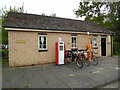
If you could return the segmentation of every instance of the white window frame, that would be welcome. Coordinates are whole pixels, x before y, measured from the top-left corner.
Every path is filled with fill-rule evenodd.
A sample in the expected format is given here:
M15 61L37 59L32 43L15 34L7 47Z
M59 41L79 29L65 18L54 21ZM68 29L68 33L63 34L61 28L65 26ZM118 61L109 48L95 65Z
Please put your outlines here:
M71 36L71 47L73 48L77 48L77 36ZM72 43L72 38L75 37L76 39L76 43ZM73 44L76 44L76 47L73 47Z
M93 36L92 39L92 47L98 47L98 37L97 36ZM97 46L95 46L93 40L95 37L96 39Z
M38 38L38 50L47 50L47 35L39 35ZM46 48L45 49L41 49L40 46L40 42L39 38L41 37L46 37Z

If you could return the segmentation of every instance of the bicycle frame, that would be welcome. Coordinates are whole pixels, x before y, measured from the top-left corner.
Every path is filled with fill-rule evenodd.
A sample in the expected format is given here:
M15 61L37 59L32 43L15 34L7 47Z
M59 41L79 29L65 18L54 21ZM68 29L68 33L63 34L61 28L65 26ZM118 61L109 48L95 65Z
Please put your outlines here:
M82 60L81 59L79 55L79 51L78 50L76 51L67 51L71 54L69 56L69 54L66 56L67 60L72 59L72 62L77 62L75 63L79 66L78 67L82 68L83 66ZM71 57L72 57L72 58L71 59ZM68 62L69 62L69 61L68 60Z

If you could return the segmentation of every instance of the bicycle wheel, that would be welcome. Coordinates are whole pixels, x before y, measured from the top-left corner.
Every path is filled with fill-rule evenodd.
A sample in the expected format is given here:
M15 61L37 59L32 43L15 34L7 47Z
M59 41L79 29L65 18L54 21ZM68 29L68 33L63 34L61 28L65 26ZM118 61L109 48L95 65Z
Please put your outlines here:
M71 63L73 61L73 57L71 52L68 52L68 55L66 57L66 61L67 63Z
M95 56L93 56L92 59L92 63L95 67L98 63L98 58Z
M81 59L79 58L77 58L76 61L77 66L80 68L84 67L83 66L83 63Z
M87 58L83 58L86 60L84 60L84 64L88 67L90 66L90 61L87 60Z
M68 63L71 63L72 61L72 57L68 57L67 60Z

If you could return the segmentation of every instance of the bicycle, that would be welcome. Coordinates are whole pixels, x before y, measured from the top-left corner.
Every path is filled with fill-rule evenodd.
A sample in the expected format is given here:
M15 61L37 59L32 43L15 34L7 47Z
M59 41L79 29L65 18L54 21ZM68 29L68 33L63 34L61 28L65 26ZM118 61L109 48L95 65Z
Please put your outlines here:
M91 53L92 54L90 58L91 58L91 61L88 60L89 56L88 58L88 51L87 50L83 50L83 52L82 50L80 56L81 58L83 63L88 67L90 65L90 61L95 67L98 63L98 59L96 55L95 57L93 50Z
M92 52L92 57L91 61L94 66L96 66L98 63L98 57L94 55L93 54Z
M80 68L82 68L83 67L83 63L79 55L79 52L77 51L66 51L65 55L66 53L65 57L66 55L66 62L72 63L70 62L76 62L77 66Z
M80 50L80 58L81 58L83 63L88 67L90 64L89 60L88 62L87 50Z

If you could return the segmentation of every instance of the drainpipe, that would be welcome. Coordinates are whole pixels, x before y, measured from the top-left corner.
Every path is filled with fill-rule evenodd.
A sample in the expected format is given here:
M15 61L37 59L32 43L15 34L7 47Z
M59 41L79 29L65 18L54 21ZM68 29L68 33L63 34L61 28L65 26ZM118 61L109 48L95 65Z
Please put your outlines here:
M111 58L113 55L113 35L111 35Z

